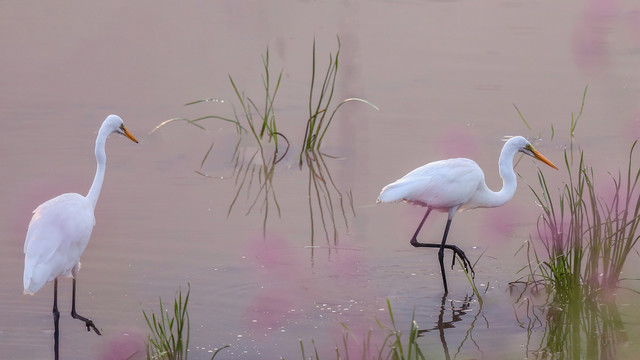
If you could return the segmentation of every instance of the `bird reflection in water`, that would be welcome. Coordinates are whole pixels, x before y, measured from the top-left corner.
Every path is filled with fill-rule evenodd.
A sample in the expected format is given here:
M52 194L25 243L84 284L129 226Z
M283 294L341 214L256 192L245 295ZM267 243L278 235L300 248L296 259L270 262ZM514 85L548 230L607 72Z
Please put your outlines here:
M443 348L443 352L447 360L451 359L449 346L446 340L446 330L452 329L456 328L456 323L463 321L465 316L472 312L474 303L478 303L478 309L468 328L465 336L457 347L457 351L454 355L454 359L458 355L465 343L470 339L481 354L483 353L478 344L473 338L472 332L478 319L482 318L487 321L482 315L482 301L478 301L474 299L475 295L466 295L464 299L460 300L449 300L447 303L447 297L445 294L441 299L440 309L436 325L431 328L427 329L418 330L418 336L421 337L428 333L437 331ZM460 304L456 307L456 303ZM458 326L462 326L461 322Z

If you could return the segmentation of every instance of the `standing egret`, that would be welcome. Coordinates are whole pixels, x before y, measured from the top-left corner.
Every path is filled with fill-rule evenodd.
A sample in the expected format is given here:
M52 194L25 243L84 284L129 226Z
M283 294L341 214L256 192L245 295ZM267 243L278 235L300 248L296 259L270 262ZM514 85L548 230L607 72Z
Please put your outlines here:
M420 206L427 207L427 211L410 241L414 247L422 247L439 248L438 256L445 294L448 290L443 261L445 247L453 251L452 269L457 254L462 261L465 269L470 269L473 275L473 267L463 251L455 245L445 244L453 216L457 211L485 207L500 207L513 197L517 186L517 179L513 167L513 161L516 154L520 152L535 158L557 170L556 166L541 154L522 136L511 137L504 145L499 158L499 173L503 183L502 189L497 192L490 190L486 185L483 172L479 166L472 160L464 158L457 158L432 162L415 169L396 181L384 187L376 202L390 202L403 201ZM448 213L448 218L441 244L419 243L417 237L427 217L432 210Z
M57 278L61 276L73 277L72 304L71 316L84 322L89 332L92 328L99 336L100 332L93 321L76 313L76 278L80 263L80 257L88 243L95 223L94 211L104 179L106 158L105 145L107 137L112 133L119 133L138 143L136 139L125 127L121 118L115 115L109 115L104 121L97 135L95 150L97 170L91 187L86 197L76 193L66 193L45 202L35 209L27 231L24 248L25 257L24 278L24 294L34 294L48 282L54 280L54 300L53 305L54 327L54 345L55 359L58 359L59 319L59 312L57 306Z

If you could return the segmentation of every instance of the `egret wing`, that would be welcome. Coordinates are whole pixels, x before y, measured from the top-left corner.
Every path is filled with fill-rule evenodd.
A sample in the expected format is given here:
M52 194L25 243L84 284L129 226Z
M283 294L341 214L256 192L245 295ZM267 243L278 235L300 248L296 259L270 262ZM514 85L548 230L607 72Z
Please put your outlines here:
M81 255L88 243L95 222L93 208L86 198L78 194L64 194L42 204L36 209L29 225L25 242L25 264L24 279L25 291L32 293L36 291L48 281L52 280L59 276L69 275L74 266L78 264Z
M468 159L462 158L458 159L451 159L433 162L413 170L399 180L384 187L378 200L383 202L398 201L405 201L442 210L447 210L452 207L459 206L469 200L484 177L482 172L476 163Z

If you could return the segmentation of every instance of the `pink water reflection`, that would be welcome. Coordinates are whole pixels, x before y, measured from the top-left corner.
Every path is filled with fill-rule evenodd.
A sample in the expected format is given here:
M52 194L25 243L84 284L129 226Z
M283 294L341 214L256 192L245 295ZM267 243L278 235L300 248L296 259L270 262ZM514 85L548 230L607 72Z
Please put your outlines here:
M484 211L484 220L482 226L483 245L498 246L511 239L515 229L521 222L522 224L524 214L517 204L510 204L508 203L501 207L481 210Z
M145 343L146 337L136 330L128 330L119 332L115 335L108 337L103 346L102 354L100 357L101 360L117 360L128 359L133 360L146 358L146 350Z
M274 235L264 238L260 234L248 242L248 252L254 263L254 269L257 279L261 285L259 290L245 310L244 318L250 328L259 331L276 328L283 325L293 316L290 312L296 305L302 303L304 298L303 290L297 286L308 270L304 263L295 252L290 242L280 236Z
M576 64L585 72L595 72L600 71L608 64L609 50L607 39L612 24L613 18L618 11L616 1L608 0L590 0L580 18L576 23L573 36L573 51Z
M370 274L362 268L361 251L347 246L334 248L330 256L315 260L316 267L309 268L309 249L280 235L266 235L258 234L249 242L247 251L253 264L256 275L255 279L259 286L254 296L244 310L244 323L257 339L267 337L274 332L291 332L301 326L317 328L308 335L300 338L311 346L310 341L332 347L337 346L343 351L348 351L350 356L356 355L360 358L365 341L382 343L385 335L376 327L376 318L369 316L363 316L363 310L371 305L361 299L373 299L377 297L375 289L366 286L366 279ZM345 324L349 329L348 333L341 324Z
M616 0L588 0L584 10L575 24L573 32L572 44L574 61L581 70L586 73L599 73L611 65L612 52L617 51L611 43L611 38L616 35L617 30L621 29L623 33L627 35L626 39L636 46L640 45L640 9L623 10Z

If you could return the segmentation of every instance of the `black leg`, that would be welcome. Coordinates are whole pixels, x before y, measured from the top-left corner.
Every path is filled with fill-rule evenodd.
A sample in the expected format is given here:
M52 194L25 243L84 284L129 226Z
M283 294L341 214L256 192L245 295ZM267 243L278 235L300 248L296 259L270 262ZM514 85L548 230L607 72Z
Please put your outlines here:
M60 315L57 306L57 283L58 285L57 278L54 281L54 299L53 306L54 328L54 354L55 360L59 360L59 321Z
M100 331L97 328L91 319L89 319L78 314L77 313L75 309L76 299L76 280L77 279L73 278L72 302L72 308L71 315L74 319L78 319L85 322L86 328L87 326L87 331L94 330L96 334L101 335Z
M426 219L430 213L432 209L431 208L427 208L425 215L419 225L419 226L415 232L410 242L413 246L418 246L414 244L419 244L419 242L417 240L417 236L425 222Z
M443 236L442 242L440 248L438 252L438 258L441 271L444 288L444 295L448 294L448 290L446 278L446 274L445 272L443 258L444 260L444 253L446 238L447 238L451 222L451 219L448 219Z
M456 255L460 258L466 271L470 271L473 278L475 275L471 262L460 248L455 245L446 244L446 242L452 219L448 219L442 241L440 244L423 243L418 242L417 236L431 210L432 209L428 208L425 215L410 242L415 247L420 247L439 248L438 257L443 279L445 294L448 292L446 280L446 276L444 270L444 249L449 249L453 251L452 268L455 263L455 259Z

